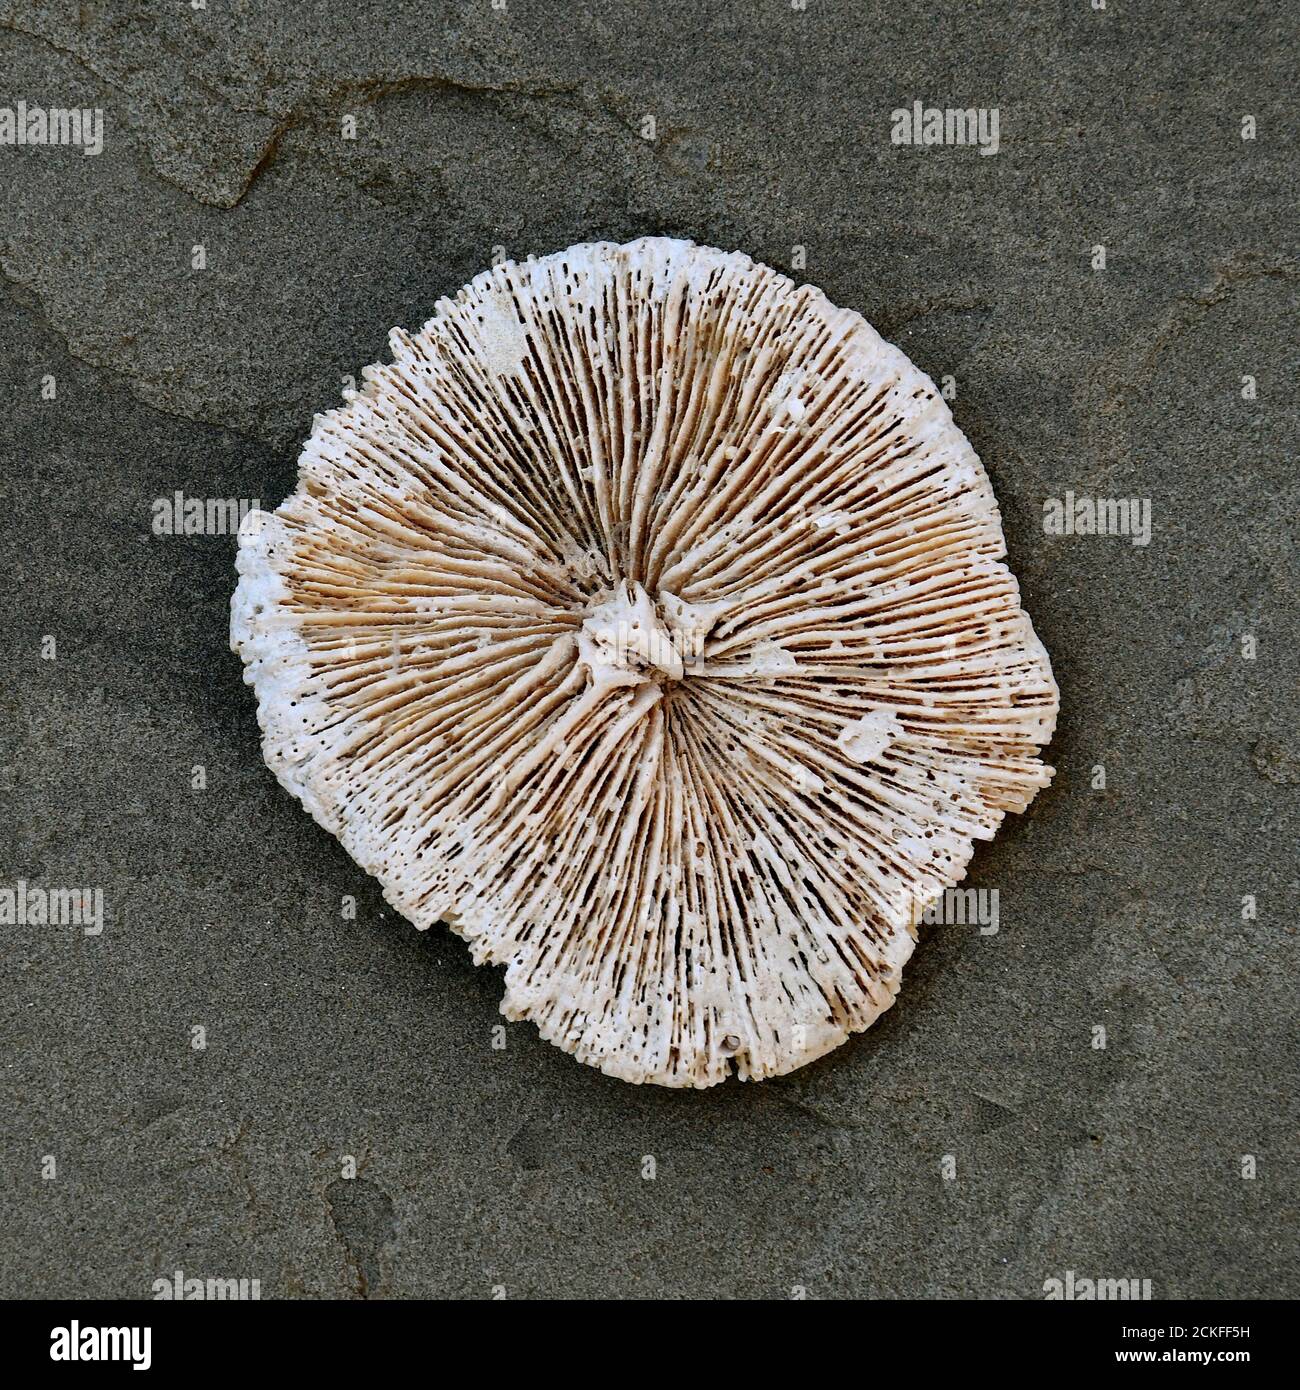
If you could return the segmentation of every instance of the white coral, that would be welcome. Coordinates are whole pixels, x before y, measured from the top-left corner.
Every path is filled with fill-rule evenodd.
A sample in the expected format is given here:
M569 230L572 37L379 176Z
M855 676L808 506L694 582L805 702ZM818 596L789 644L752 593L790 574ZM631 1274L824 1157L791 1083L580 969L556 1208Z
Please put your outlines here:
M1037 752L1052 734L1058 698L1046 655L1020 607L988 478L931 382L859 317L744 256L658 238L623 245L592 244L481 274L414 335L393 332L394 363L371 368L346 406L318 419L301 456L299 489L271 517L255 512L242 530L231 637L256 690L267 761L281 781L383 886L387 899L421 928L447 919L480 960L506 966L505 1014L534 1021L545 1038L616 1077L680 1086L785 1073L836 1046L891 1005L913 943L906 903L930 901L961 879L972 848L1051 779Z

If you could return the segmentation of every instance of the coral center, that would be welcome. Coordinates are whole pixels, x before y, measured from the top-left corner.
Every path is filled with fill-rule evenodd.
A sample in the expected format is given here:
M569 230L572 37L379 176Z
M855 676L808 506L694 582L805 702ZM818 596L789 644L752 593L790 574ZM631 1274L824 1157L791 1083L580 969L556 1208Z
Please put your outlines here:
M587 665L596 684L607 686L678 682L703 666L704 639L715 618L717 605L692 605L663 589L654 599L638 581L622 581L591 607L578 635L580 660Z

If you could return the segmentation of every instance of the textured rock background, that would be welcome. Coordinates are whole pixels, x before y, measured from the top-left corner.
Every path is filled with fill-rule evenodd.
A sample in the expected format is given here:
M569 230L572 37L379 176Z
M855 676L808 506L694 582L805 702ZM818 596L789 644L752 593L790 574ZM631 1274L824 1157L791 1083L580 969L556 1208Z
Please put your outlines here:
M0 2L0 102L103 108L105 150L1 147L0 352L5 561L0 883L103 886L107 921L99 938L70 927L3 926L0 1293L145 1296L160 1274L260 1278L264 1296L772 1296L1039 1296L1048 1276L1151 1277L1158 1296L1296 1294L1297 567L1295 21L1273 4L945 6L789 0L426 4L48 4ZM445 931L419 936L383 905L373 883L277 787L259 756L253 699L226 644L234 539L151 535L152 500L173 493L279 501L293 486L297 442L398 325L415 326L504 246L511 256L658 231L744 251L784 269L803 244L810 278L959 389L953 412L985 460L1002 503L1013 563L1063 689L1054 786L976 857L971 884L1000 891L1000 933L932 928L909 968L900 1004L870 1033L791 1078L686 1095L631 1088L577 1065L520 1024L493 1050L500 982ZM914 101L999 108L1001 152L892 146L890 110ZM1043 535L1042 503L1064 493L1152 499L1152 542Z

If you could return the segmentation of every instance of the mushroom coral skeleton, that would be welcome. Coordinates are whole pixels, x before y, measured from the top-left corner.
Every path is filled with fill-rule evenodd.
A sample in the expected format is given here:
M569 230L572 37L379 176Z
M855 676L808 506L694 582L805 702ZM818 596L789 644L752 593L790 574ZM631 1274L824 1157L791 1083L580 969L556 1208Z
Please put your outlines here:
M504 1011L582 1061L627 1081L699 1087L790 1072L866 1028L895 1000L921 908L961 880L975 841L992 838L1005 813L1022 811L1053 774L1038 755L1052 734L1059 700L1047 655L1020 603L989 478L932 382L858 315L741 254L656 238L584 245L480 274L415 333L392 331L392 363L371 366L343 407L318 417L301 455L298 489L273 513L252 512L241 527L231 635L257 699L265 756L278 779L383 887L385 898L420 929L445 920L470 944L476 961L505 967Z

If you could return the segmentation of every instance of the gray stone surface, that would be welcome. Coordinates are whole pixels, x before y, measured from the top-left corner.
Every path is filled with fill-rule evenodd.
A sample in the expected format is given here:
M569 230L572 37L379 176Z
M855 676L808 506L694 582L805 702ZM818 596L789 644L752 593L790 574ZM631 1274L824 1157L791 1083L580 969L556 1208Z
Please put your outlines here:
M3 926L0 1294L146 1296L158 1275L258 1277L264 1296L746 1296L1039 1296L1049 1275L1146 1276L1159 1296L1296 1294L1297 413L1294 18L1273 4L946 6L783 0L414 4L52 4L0 2L0 102L103 108L104 151L1 147L0 364L5 539L0 881L103 886L106 928ZM1001 893L1000 933L931 929L908 970L901 1001L873 1031L788 1079L691 1095L631 1088L580 1066L518 1024L491 1050L500 982L445 930L419 935L385 908L374 885L277 786L260 761L253 700L226 645L234 540L151 535L152 500L174 492L278 502L293 486L297 441L398 325L414 326L503 246L513 255L659 231L745 251L784 269L804 244L808 278L864 314L934 376L956 378L955 416L985 460L1003 506L1011 556L1063 689L1054 786L975 858L971 882ZM912 102L999 108L1001 151L893 146L889 112ZM1042 502L1065 492L1152 500L1152 542L1043 534Z

